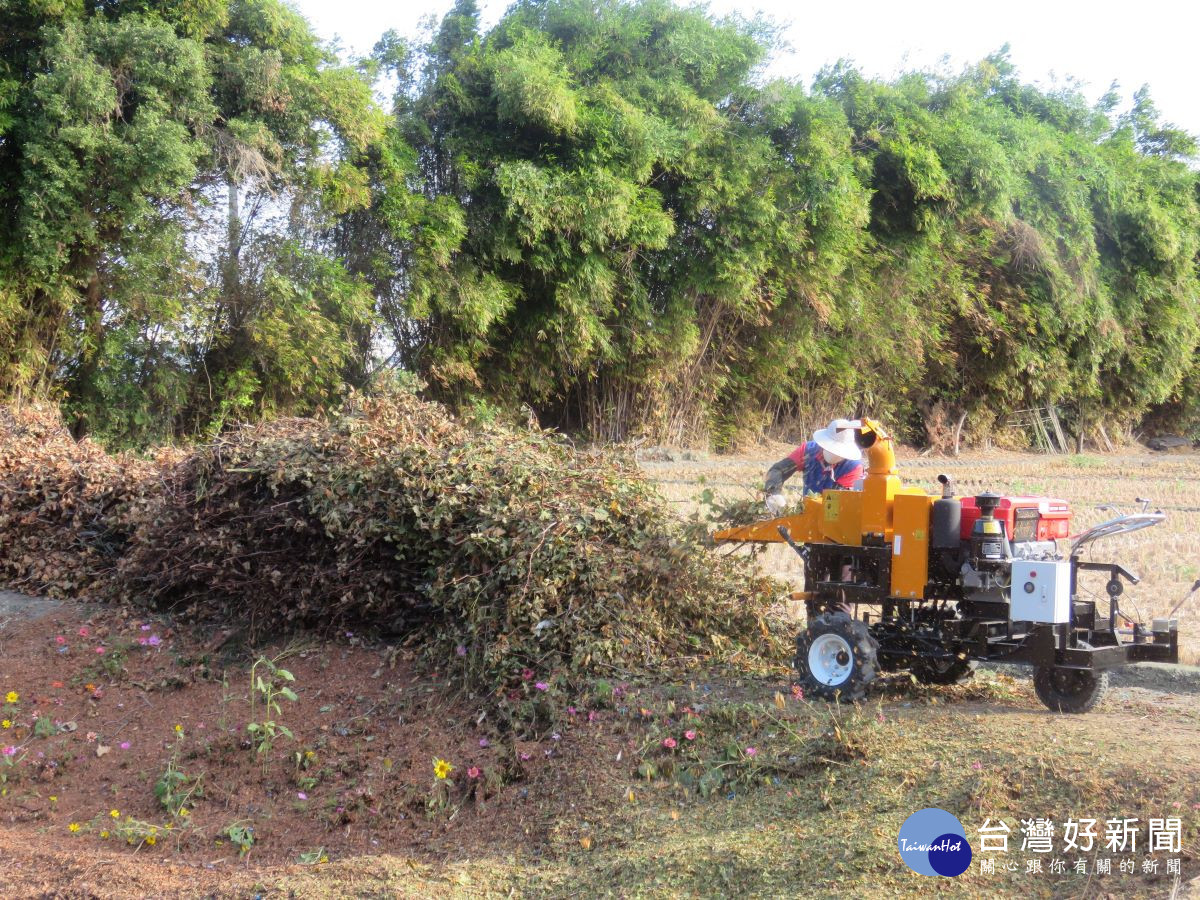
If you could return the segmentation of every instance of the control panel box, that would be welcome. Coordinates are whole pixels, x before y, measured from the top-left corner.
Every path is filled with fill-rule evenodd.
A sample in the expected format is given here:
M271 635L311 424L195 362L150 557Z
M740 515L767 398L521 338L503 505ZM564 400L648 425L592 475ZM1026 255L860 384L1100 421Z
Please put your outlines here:
M1041 623L1066 623L1070 621L1071 596L1070 561L1043 561L1013 560L1011 571L1011 585L1010 620Z

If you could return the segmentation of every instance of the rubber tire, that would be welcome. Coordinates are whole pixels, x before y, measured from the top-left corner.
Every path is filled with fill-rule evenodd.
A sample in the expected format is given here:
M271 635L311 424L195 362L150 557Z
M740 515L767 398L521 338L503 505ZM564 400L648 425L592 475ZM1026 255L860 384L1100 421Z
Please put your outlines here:
M966 659L955 659L947 663L941 660L937 661L916 661L911 668L912 674L921 684L938 685L953 685L967 680L973 676L976 666L973 660Z
M1063 670L1057 679L1055 667L1044 667L1035 669L1033 684L1038 697L1049 710L1062 713L1087 713L1102 701L1109 688L1109 678L1107 670L1098 673L1075 670ZM1067 690L1060 682L1063 677L1068 679ZM1079 646L1091 649L1091 645L1081 641Z
M866 624L851 618L846 612L821 612L797 637L797 651L793 663L800 683L806 695L829 700L856 701L864 697L868 685L876 678L879 668L877 654L879 644L871 635ZM853 658L848 677L838 685L828 685L816 679L811 673L808 662L808 651L812 643L823 634L835 634L844 639L853 650Z

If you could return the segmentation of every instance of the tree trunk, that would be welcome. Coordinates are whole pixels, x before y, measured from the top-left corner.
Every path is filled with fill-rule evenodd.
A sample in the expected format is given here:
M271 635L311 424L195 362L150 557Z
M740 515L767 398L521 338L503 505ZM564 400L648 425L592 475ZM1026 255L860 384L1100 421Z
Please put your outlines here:
M239 187L231 176L227 176L226 182L227 190L227 253L222 272L222 291L225 302L232 302L237 295L240 284L240 247L242 238L239 205Z
M68 389L77 409L77 416L71 427L74 438L80 439L90 432L91 426L88 420L88 410L96 404L99 395L95 384L104 336L102 284L97 260L89 262L88 279L83 293L82 316L85 323L85 336L83 354Z

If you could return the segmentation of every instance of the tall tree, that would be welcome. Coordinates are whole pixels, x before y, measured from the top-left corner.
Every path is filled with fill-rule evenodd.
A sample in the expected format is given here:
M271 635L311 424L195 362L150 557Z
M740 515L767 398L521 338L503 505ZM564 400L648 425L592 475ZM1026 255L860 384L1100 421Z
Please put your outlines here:
M219 427L228 417L272 410L311 411L335 395L342 382L362 382L369 353L374 304L367 284L347 271L328 243L336 217L370 202L364 163L371 148L382 138L385 119L372 100L368 78L321 47L306 20L279 0L235 0L220 27L205 37L217 113L211 133L212 161L199 185L209 198L222 198L225 211L222 247L213 267L211 288L198 300L206 318L197 338L197 365L206 377L196 383L188 413L192 429Z
M7 304L0 308L5 345L0 360L0 386L6 393L63 382L82 398L90 395L110 313L106 299L110 282L146 253L149 230L137 226L149 218L171 218L207 149L198 135L213 118L203 53L196 43L179 37L169 25L138 14L112 19L60 4L46 5L51 9L75 9L75 15L45 15L39 3L6 5L0 24L0 58L5 59L6 113L0 152L0 242Z
M762 327L776 309L835 310L841 303L829 288L859 241L853 223L865 221L865 192L853 181L848 141L839 142L836 110L807 103L797 90L755 88L749 79L768 51L771 34L757 22L711 20L704 12L663 2L518 2L485 37L472 2L457 3L425 52L420 77L407 80L397 108L399 132L419 153L414 174L427 197L453 199L461 210L462 230L447 229L457 243L441 266L426 266L402 296L403 313L391 317L409 329L395 339L441 394L452 398L479 395L509 403L528 401L562 424L588 426L597 437L620 437L639 427L682 440L738 420L761 395L761 380L732 373L784 355L774 333ZM844 192L837 198L805 204L824 177ZM801 277L797 248L807 249L815 261ZM821 170L812 178L805 157Z
M62 391L80 429L144 435L152 420L160 434L205 427L236 409L313 408L364 369L363 331L371 331L372 303L368 288L318 246L335 216L367 201L366 178L354 162L382 135L383 117L372 101L368 79L321 47L305 20L278 0L218 0L196 3L29 2L0 6L0 207L6 212L0 230L0 391ZM218 200L226 210L219 237L207 227L205 212ZM246 278L244 254L254 254L254 278ZM260 214L248 218L238 201Z

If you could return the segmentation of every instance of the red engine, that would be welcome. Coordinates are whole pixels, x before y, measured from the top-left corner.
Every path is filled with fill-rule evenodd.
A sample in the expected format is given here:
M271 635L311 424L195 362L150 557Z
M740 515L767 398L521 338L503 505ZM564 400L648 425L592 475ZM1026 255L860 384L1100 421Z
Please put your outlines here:
M1046 541L1068 537L1071 514L1069 504L1062 499L1029 497L1002 497L994 513L995 518L1003 522L1007 534L1011 542ZM961 528L961 540L970 540L974 523L980 517L980 511L973 497L962 497L961 502L962 507Z

